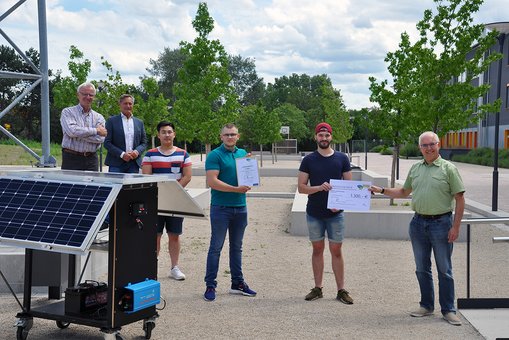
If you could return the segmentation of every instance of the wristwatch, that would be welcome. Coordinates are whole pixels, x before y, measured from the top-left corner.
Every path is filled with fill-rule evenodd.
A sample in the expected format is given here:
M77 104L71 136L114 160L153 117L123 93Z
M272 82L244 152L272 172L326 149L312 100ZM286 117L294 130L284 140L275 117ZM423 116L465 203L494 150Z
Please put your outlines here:
M381 189L380 194L384 194L385 190L384 186L383 188L382 186Z

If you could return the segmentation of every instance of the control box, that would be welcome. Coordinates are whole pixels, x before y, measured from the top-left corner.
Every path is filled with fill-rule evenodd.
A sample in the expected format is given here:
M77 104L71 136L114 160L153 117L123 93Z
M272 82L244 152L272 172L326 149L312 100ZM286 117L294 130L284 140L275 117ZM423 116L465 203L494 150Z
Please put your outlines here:
M133 284L130 283L124 287L122 296L119 302L120 309L126 313L133 313L146 308L156 305L160 303L160 284L157 280L147 279L145 281Z

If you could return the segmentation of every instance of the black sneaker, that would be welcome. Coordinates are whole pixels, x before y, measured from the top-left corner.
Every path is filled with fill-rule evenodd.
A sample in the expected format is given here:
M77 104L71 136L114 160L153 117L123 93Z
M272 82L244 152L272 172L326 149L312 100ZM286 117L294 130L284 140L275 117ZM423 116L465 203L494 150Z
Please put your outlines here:
M306 295L305 298L306 301L312 301L323 297L322 288L320 287L314 287L311 291L311 292Z
M349 296L349 292L344 289L342 289L338 291L336 299L345 304L353 304L353 299Z
M230 290L230 294L237 294L247 296L252 296L250 297L256 296L257 293L251 289L249 287L245 282L243 282L237 285L233 284L232 285Z

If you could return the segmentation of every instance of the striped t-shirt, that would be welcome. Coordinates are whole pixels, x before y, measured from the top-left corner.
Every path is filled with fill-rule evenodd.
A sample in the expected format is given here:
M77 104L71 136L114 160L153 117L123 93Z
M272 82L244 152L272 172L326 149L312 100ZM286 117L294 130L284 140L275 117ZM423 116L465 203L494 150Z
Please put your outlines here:
M168 155L161 153L159 147L148 150L144 156L143 160L142 165L152 165L152 174L170 174L175 176L170 176L177 180L180 180L182 176L182 169L192 165L191 159L189 155L186 151L182 149L177 147L175 151L172 154Z

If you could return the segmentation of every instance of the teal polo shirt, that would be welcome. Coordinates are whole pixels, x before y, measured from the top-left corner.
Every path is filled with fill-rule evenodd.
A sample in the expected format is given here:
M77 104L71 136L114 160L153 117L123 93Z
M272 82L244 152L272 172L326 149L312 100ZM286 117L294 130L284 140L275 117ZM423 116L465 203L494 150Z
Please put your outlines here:
M236 167L236 163L235 158L247 157L247 152L243 149L235 147L233 151L229 151L223 144L210 152L207 156L205 164L205 170L219 170L218 179L232 186L238 186ZM237 207L246 206L246 193L225 192L211 189L211 205L226 206Z
M413 165L410 170L404 184L404 189L412 189L412 209L419 214L428 215L440 215L454 210L454 195L466 191L460 175L455 165L439 156L433 163L428 165L425 160L419 162Z

